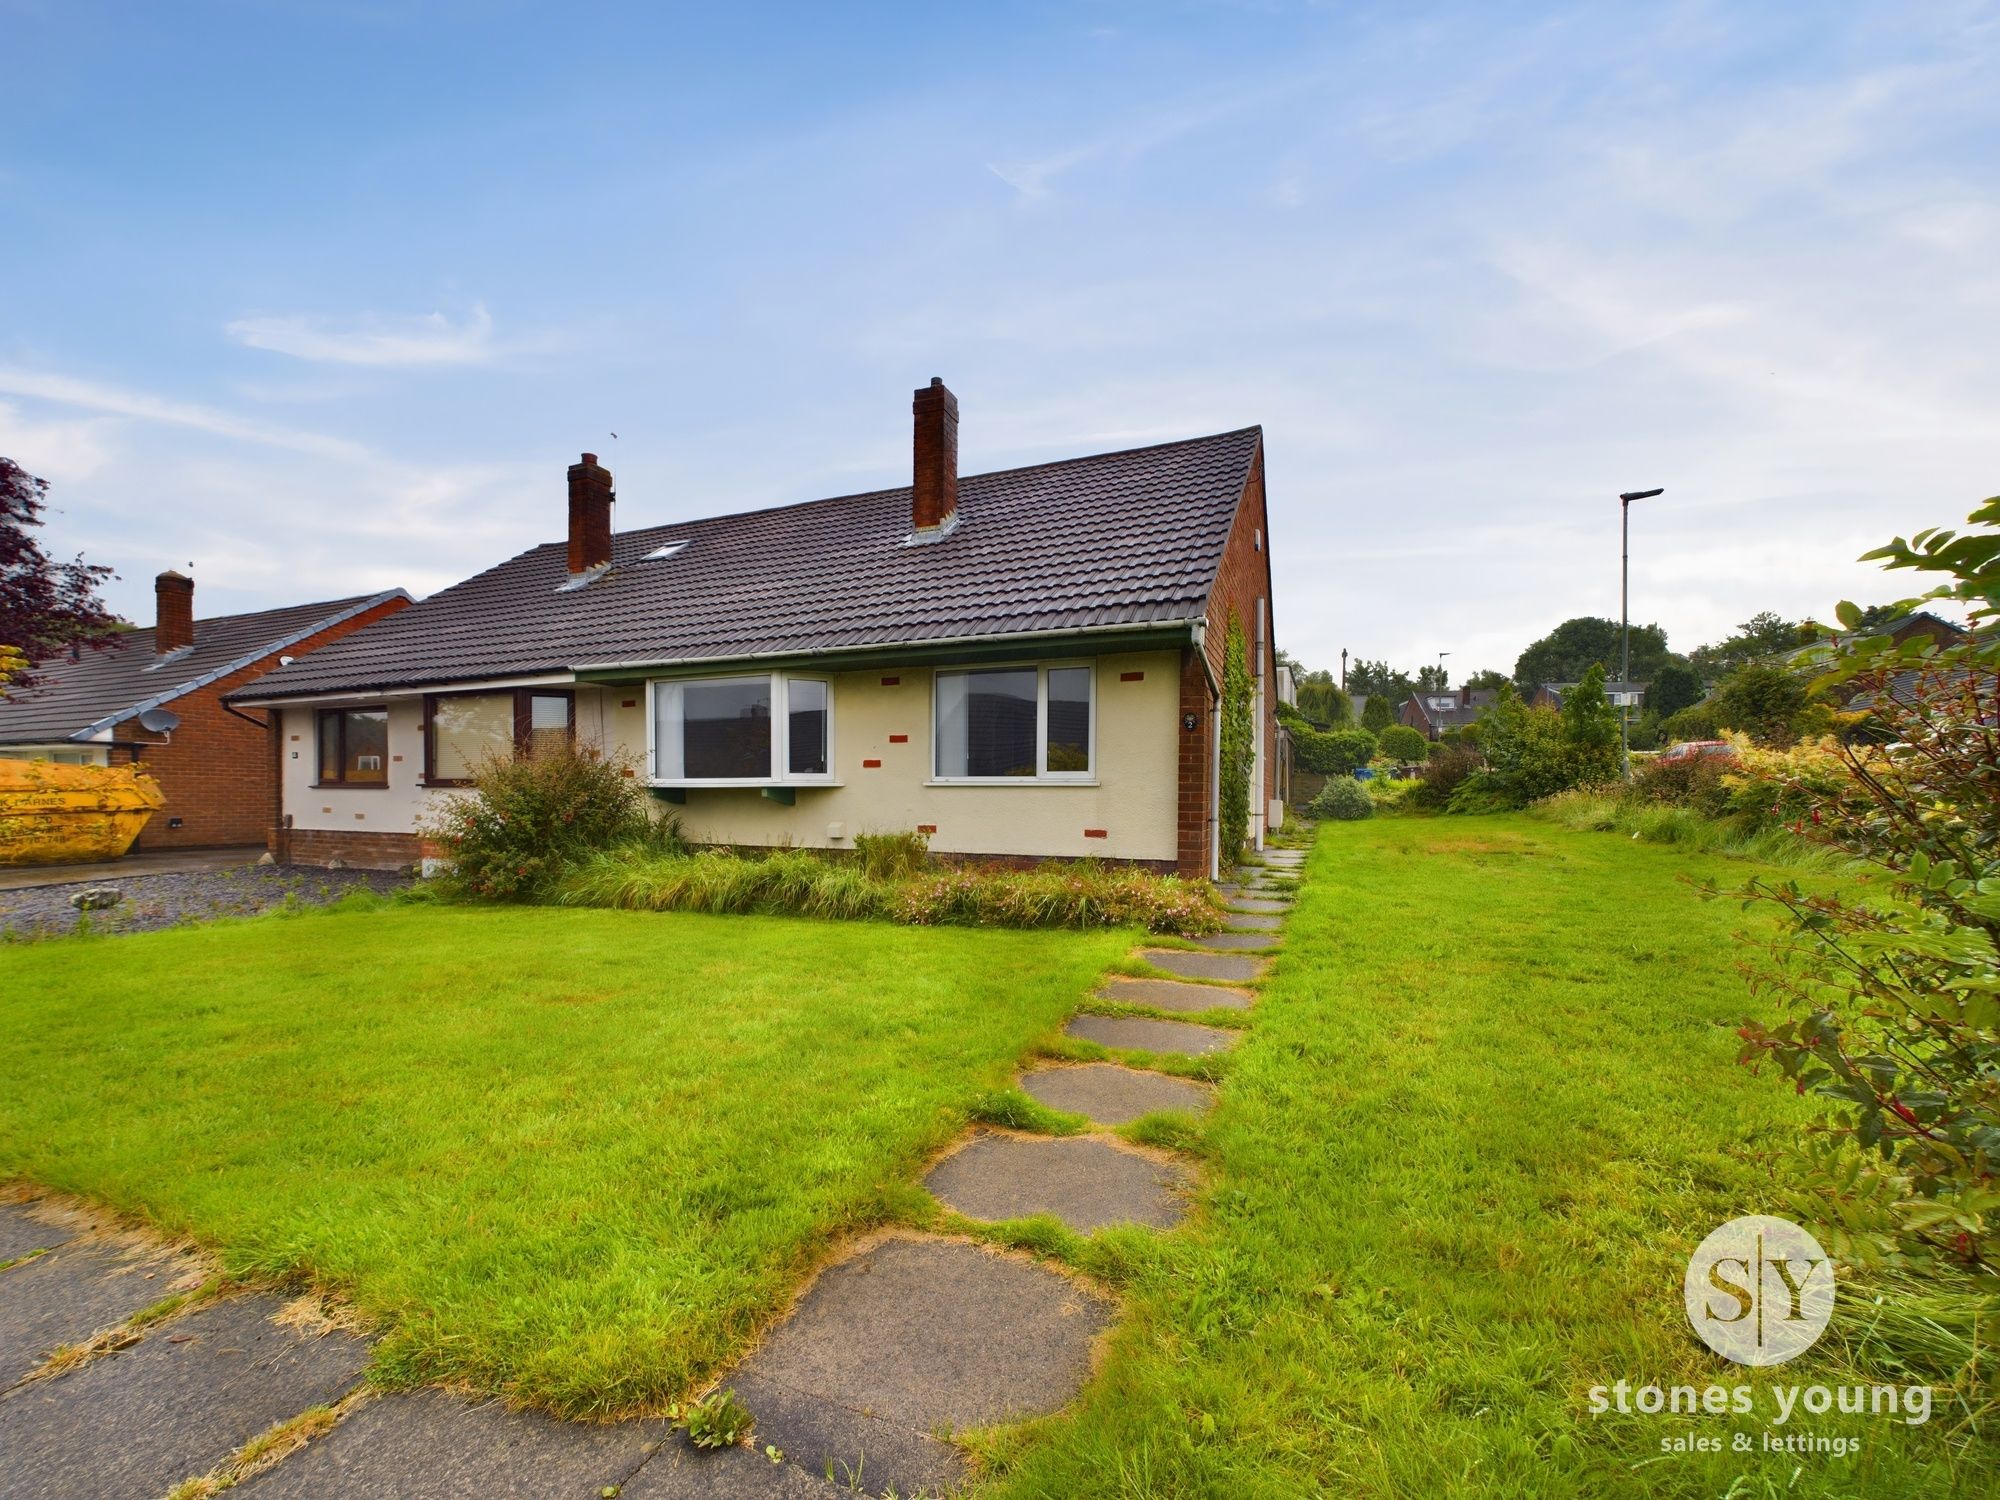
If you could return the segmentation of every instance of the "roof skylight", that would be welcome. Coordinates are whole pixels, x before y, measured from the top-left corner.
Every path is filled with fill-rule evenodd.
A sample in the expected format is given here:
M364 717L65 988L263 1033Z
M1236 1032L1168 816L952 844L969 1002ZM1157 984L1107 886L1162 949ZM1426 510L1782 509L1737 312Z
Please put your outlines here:
M683 550L689 544L684 540L677 540L664 543L646 555L643 560L660 560L673 557Z

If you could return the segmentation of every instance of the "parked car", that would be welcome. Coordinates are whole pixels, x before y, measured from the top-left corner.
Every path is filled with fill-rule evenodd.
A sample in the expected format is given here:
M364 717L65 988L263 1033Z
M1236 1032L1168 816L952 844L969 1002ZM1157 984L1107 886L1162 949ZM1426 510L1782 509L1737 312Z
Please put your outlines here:
M1729 742L1721 740L1700 740L1680 742L1659 753L1655 760L1664 763L1706 758L1733 759L1736 752Z

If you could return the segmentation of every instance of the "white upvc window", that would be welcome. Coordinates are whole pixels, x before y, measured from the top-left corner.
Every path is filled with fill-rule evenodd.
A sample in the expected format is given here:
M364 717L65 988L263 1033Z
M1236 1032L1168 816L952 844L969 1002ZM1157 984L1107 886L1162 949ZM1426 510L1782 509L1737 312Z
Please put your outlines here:
M939 783L1014 784L1026 781L1088 783L1096 776L1095 664L1091 662L1052 663L942 670L934 674L933 735L933 780Z
M648 745L649 780L654 784L672 786L752 786L833 783L832 694L828 678L777 673L753 673L694 679L665 679L649 682Z

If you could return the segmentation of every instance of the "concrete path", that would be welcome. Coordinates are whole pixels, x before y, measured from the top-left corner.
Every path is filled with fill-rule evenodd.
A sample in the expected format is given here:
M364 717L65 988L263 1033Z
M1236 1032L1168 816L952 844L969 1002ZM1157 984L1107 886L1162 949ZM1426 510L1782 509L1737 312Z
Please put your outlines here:
M1021 1076L1023 1090L1053 1109L1081 1115L1100 1125L1121 1125L1152 1112L1169 1111L1204 1114L1214 1103L1208 1088L1191 1081L1105 1062L1071 1065L1053 1065L1031 1070Z
M1210 984L1195 984L1182 981L1111 976L1094 992L1097 998L1123 1005L1141 1006L1160 1011L1191 1013L1218 1009L1243 1010L1251 1007L1253 996L1243 989Z
M1040 1215L1051 1215L1080 1234L1111 1224L1129 1223L1169 1228L1183 1217L1192 1179L1186 1169L1092 1137L1055 1138L980 1131L942 1160L925 1176L924 1185L944 1205L971 1218L994 1222Z

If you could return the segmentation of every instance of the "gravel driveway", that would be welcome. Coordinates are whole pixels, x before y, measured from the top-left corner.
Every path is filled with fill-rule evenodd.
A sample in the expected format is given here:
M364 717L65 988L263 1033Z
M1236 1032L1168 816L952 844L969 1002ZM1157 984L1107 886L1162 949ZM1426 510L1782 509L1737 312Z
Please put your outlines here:
M359 888L387 893L408 883L407 878L391 872L351 870L338 871L247 864L225 869L121 878L0 892L0 936L46 936L72 932L84 915L71 906L70 897L83 889L118 889L125 898L114 907L88 913L91 929L100 932L134 932L220 917L250 915L281 905L288 899L323 905Z

